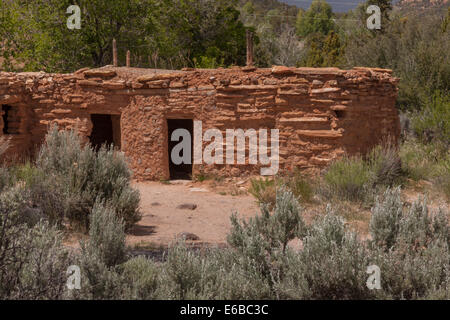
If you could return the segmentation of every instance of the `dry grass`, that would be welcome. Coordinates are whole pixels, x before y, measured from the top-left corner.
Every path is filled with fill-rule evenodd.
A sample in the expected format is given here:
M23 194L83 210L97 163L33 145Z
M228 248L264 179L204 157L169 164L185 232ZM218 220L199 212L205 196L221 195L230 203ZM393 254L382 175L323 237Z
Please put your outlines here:
M0 156L1 156L6 152L10 145L10 139L3 136L0 136Z

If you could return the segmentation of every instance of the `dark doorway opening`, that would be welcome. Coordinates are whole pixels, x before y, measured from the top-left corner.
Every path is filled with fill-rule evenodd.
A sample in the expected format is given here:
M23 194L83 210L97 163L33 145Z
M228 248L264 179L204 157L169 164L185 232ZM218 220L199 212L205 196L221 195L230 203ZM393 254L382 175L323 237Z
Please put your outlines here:
M1 111L3 111L2 120L3 118L3 134L19 134L20 124L21 124L21 120L19 116L19 110L8 105L2 105L1 107Z
M91 145L97 150L104 144L108 145L108 146L112 144L116 147L120 149L120 116L116 115L98 114L91 114L91 119L93 126L92 132L90 138Z
M167 119L168 131L168 145L169 165L170 179L192 179L192 173L193 151L193 119ZM191 156L190 163L175 164L172 159L171 155L174 147L183 141L181 137L178 141L171 141L172 133L177 129L183 129L187 130L190 134L191 140ZM182 158L184 155L184 149L179 153Z

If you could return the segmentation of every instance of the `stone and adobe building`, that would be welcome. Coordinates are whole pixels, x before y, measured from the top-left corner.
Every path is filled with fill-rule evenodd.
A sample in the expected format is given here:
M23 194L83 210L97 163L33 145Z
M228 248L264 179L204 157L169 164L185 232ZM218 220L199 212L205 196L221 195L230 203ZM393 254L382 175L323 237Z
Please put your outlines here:
M192 133L194 121L202 121L202 131L215 128L225 133L226 129L279 129L279 170L322 168L343 154L364 154L387 137L398 138L400 131L399 117L395 105L398 79L392 77L390 70L373 68L355 68L347 71L334 68L292 68L277 66L265 69L250 67L223 69L185 69L178 71L144 69L106 66L98 69L83 69L71 74L23 73L0 72L0 134L11 138L7 156L14 159L31 156L42 142L50 126L55 123L61 128L77 130L83 140L97 146L103 143L112 143L125 153L136 178L140 180L156 180L176 177L181 173L188 175L204 172L225 176L239 176L259 173L260 165L246 164L198 164L175 166L169 156L174 143L169 140L174 129L183 128Z

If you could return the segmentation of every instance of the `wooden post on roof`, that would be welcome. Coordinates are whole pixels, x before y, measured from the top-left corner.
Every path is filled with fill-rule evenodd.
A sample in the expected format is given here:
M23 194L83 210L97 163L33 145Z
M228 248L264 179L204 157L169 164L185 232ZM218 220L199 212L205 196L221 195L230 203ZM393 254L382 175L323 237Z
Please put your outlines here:
M126 57L126 67L130 67L131 63L131 55L130 50L127 50Z
M249 31L251 30L246 30L247 46L247 66L253 66L254 61L253 50L253 32Z
M116 41L117 40L113 39L113 66L116 67L118 66L118 61L117 50L117 46Z

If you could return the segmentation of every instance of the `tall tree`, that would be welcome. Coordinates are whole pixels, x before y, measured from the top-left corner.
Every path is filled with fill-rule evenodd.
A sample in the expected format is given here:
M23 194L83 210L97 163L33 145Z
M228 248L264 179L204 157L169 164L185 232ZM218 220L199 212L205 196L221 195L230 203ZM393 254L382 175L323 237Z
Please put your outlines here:
M308 10L304 12L300 11L297 17L297 35L302 38L306 44L307 50L307 54L300 62L301 65L312 67L319 67L338 66L340 62L343 48L339 35L335 30L337 29L333 19L333 13L330 5L322 0L314 0Z
M236 64L243 64L245 60L245 28L239 18L239 11L235 8L237 0L70 0L0 0L2 5L0 9L0 30L1 40L0 53L5 59L4 67L11 69L11 65L6 62L17 61L16 66L25 71L42 70L53 72L72 71L85 66L96 67L112 63L111 49L113 37L118 41L119 61L125 61L125 53L129 48L132 52L133 65L169 68L178 68L194 64L194 58L222 61L225 65ZM69 30L66 25L67 18L66 9L74 3L81 8L81 29Z
M18 31L9 33L7 41L10 45L2 50L12 52L12 56L23 63L25 70L43 69L47 71L70 71L82 66L99 66L109 63L111 59L111 47L112 39L116 37L120 44L128 42L131 38L134 44L138 44L148 31L149 27L144 20L145 14L149 11L150 1L126 0L79 0L74 3L81 7L81 29L69 30L66 25L67 17L66 10L74 2L69 0L35 0L31 1L7 0L9 4L7 10L16 14L16 25L8 27L13 31L15 27Z
M335 28L334 22L332 19L333 15L331 7L326 1L322 0L313 0L309 9L305 12L299 11L297 18L296 28L298 36L304 38L311 34L319 33L326 36L329 32Z
M341 43L339 35L336 32L332 31L326 36L323 36L317 33L313 36L308 39L309 50L305 60L304 65L310 67L326 67L339 66L341 62L342 58L343 45Z

